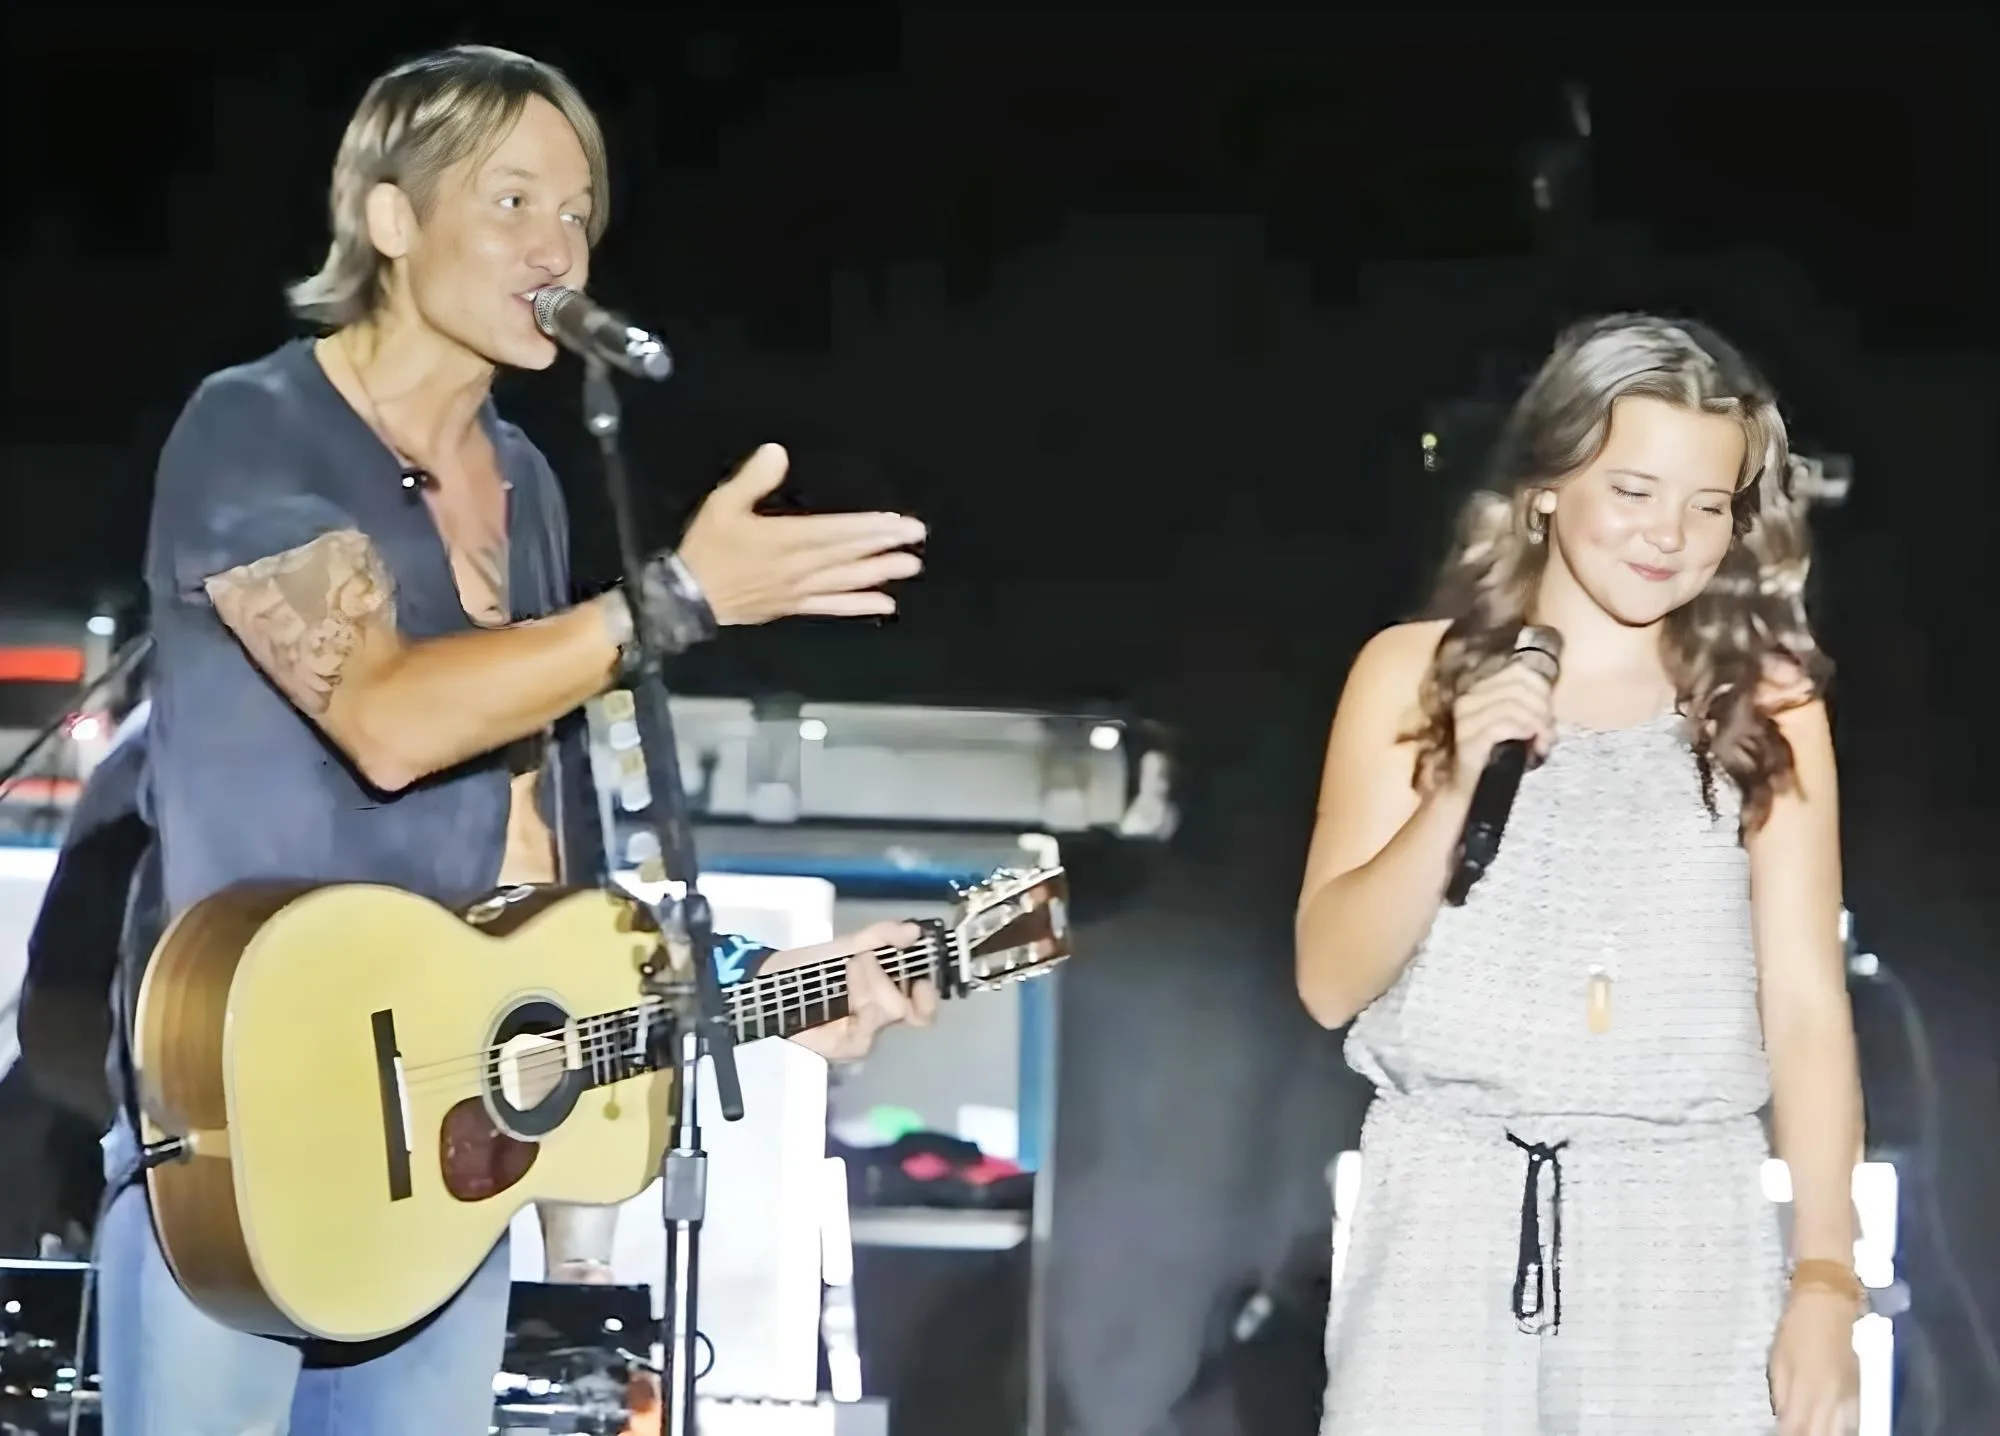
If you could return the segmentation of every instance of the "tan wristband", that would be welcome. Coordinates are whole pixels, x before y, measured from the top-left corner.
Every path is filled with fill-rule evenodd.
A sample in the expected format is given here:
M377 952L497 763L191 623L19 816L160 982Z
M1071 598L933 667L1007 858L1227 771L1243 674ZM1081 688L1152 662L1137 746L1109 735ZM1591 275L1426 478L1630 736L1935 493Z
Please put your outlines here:
M1794 1292L1804 1289L1815 1289L1845 1298L1855 1306L1858 1312L1865 1309L1868 1301L1866 1289L1850 1266L1837 1261L1825 1259L1805 1259L1794 1264L1790 1285Z

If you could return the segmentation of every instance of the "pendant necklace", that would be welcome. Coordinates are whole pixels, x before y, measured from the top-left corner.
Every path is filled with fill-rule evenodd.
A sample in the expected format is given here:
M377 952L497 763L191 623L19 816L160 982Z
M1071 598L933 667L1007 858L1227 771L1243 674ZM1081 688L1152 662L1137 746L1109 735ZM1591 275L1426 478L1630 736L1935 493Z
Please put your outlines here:
M1618 923L1621 907L1617 895L1622 887L1620 882L1601 880L1596 886L1600 896L1599 949L1597 960L1590 964L1587 972L1585 1014L1588 1030L1594 1035L1602 1035L1609 1031L1612 1021L1612 987L1618 949Z
M1616 907L1607 903L1600 918L1598 959L1589 966L1587 975L1585 1013L1589 1031L1595 1035L1602 1035L1610 1029L1612 1018L1612 975L1618 948L1615 929ZM1599 889L1601 894L1609 893L1614 885L1604 882Z
M1626 870L1621 870L1613 881L1610 873L1597 887L1604 898L1599 929L1600 941L1598 960L1588 966L1585 999L1585 1016L1588 1029L1593 1035L1603 1035L1611 1029L1613 1018L1613 981L1620 949L1621 917L1629 921L1630 908L1618 900L1625 890Z
M1595 963L1590 969L1586 1005L1589 1030L1594 1034L1601 1035L1608 1031L1611 1023L1611 979L1605 967Z
M349 369L369 411L363 420L384 448L388 450L399 466L399 484L406 497L413 501L436 487L436 480L427 468L411 461L400 445L393 441L375 398L343 332L335 336L332 341Z

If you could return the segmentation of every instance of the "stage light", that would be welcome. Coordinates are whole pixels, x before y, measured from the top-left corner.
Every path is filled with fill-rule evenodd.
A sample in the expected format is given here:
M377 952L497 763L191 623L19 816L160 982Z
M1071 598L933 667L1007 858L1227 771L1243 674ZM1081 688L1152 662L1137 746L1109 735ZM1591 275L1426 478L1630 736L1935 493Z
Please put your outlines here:
M1334 1216L1332 1240L1332 1280L1337 1285L1340 1280L1351 1239L1352 1223L1360 1199L1361 1155L1357 1150L1348 1150L1340 1153L1327 1170L1326 1176L1332 1193Z
M0 880L15 880L32 883L46 884L53 875L59 850L51 846L22 847L0 844Z
M828 727L823 720L815 718L805 718L799 724L799 736L803 742L822 742L828 737Z
M822 1297L821 1335L827 1354L831 1393L836 1402L855 1403L863 1397L862 1368L853 1295L854 1269L846 1163L841 1157L826 1158L821 1168L820 1200L823 1292Z
M1101 724L1094 727L1089 734L1089 745L1097 751L1108 752L1115 750L1122 742L1122 735L1118 726L1111 724Z

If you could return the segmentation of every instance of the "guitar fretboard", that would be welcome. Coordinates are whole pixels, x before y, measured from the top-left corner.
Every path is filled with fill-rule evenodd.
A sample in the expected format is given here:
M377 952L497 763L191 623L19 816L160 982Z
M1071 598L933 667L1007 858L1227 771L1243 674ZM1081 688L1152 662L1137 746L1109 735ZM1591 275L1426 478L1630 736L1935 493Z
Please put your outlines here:
M848 956L843 956L750 978L724 990L724 999L737 1041L748 1042L771 1037L790 1037L845 1017L849 1010ZM671 1065L678 1057L661 1038L668 1036L660 999L650 999L635 1006L584 1019L579 1025L582 1054L591 1086L608 1085ZM945 940L942 928L926 927L924 939L905 948L880 948L871 953L891 982L908 993L918 981L939 977Z
M848 959L844 957L758 976L732 986L724 992L737 1039L746 1042L771 1037L789 1037L836 1020L848 1014ZM891 982L907 992L920 980L936 978L940 955L940 935L933 933L907 948L882 948L872 953Z

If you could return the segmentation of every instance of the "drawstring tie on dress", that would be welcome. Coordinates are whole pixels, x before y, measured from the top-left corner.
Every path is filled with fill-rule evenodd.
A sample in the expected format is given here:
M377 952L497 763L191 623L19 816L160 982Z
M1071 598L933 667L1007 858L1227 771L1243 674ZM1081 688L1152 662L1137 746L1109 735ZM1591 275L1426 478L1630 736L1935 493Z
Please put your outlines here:
M1562 1168L1559 1154L1568 1145L1567 1140L1551 1144L1526 1142L1509 1131L1507 1139L1527 1154L1517 1264L1513 1290L1513 1312L1521 1331L1527 1334L1555 1333L1561 1322L1561 1277ZM1545 1248L1542 1240L1540 1210L1540 1179L1545 1168L1549 1172L1551 1192L1550 1238Z

